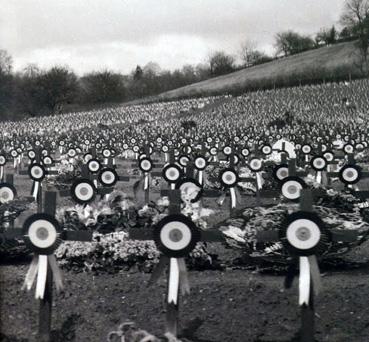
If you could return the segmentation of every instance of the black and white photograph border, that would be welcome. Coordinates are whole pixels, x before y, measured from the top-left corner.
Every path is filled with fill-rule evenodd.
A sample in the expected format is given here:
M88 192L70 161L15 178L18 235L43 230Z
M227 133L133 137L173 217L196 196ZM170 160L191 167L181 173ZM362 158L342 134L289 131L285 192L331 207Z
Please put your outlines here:
M59 0L0 0L0 342L328 342L369 342L369 125L369 0Z

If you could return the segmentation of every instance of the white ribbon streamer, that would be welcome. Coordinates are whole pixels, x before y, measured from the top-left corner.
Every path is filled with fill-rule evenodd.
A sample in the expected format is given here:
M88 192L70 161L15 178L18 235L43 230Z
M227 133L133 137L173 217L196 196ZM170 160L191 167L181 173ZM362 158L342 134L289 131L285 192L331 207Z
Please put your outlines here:
M169 273L168 294L168 303L174 303L176 306L178 302L179 282L179 269L178 262L176 258L170 258Z
M300 306L305 305L303 304L309 305L310 293L310 283L311 281L310 266L308 257L299 257L299 267L300 271L299 284L299 304Z
M0 179L3 180L4 174L4 167L2 166L0 166Z
M36 181L34 181L34 187L32 197L36 198L34 199L37 200L39 190L40 184L40 182Z
M203 171L200 170L199 173L198 177L199 175L199 182L201 186L203 183Z
M257 190L261 190L264 183L264 181L262 177L261 172L256 172L256 176Z
M43 299L45 291L47 275L48 262L48 258L47 255L39 255L38 267L37 276L36 291L35 298L38 299Z
M321 184L322 182L322 173L321 171L317 171L316 178L317 183Z
M231 208L236 208L236 194L235 189L233 186L231 189L230 187L231 203Z
M146 171L144 178L144 190L147 190L149 187L149 176L147 172Z
M37 274L38 268L38 255L34 255L34 256L30 265L30 267L26 275L26 276L22 289L23 290L25 289L29 291L31 289Z

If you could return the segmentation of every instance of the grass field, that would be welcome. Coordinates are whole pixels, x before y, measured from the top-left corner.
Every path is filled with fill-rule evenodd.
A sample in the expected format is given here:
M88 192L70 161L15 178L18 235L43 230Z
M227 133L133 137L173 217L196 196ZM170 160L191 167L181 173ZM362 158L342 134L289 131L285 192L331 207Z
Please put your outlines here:
M273 87L274 83L285 81L288 86L288 80L294 79L294 81L305 78L313 80L327 78L334 78L337 74L339 69L344 70L348 80L350 71L354 75L358 73L357 62L357 53L354 46L354 42L346 42L324 47L273 61L268 63L252 67L222 76L214 78L166 92L148 100L171 100L179 98L198 96L203 95L223 94L231 92L241 92L248 89L253 89L267 87Z

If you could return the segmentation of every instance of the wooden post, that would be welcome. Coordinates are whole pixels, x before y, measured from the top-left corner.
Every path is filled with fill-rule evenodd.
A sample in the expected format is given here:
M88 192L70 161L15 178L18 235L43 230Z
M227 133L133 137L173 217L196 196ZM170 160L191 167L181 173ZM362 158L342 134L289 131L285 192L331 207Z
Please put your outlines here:
M53 293L52 281L53 275L50 267L48 264L47 271L47 277L44 298L40 299L39 312L39 329L38 327L39 341L42 342L51 342L51 331L52 309L52 291Z
M178 331L179 309L179 295L177 299L177 304L167 302L166 315L166 319L167 329L173 336L177 337ZM180 214L181 196L180 190L171 190L169 193L169 214L171 215L176 214ZM168 279L167 284L168 285L167 294L169 291L170 274L171 260L173 258L170 258L169 263ZM179 294L179 289L178 292Z
M315 316L314 297L313 286L311 281L310 288L310 292L309 305L302 305L301 308L301 332L300 341L303 342L314 342L315 340L314 336L315 332Z
M39 189L37 195L37 212L40 213L42 212L43 208L43 195L42 186L42 182L39 182Z
M300 342L315 342L314 336L315 332L315 323L314 319L315 317L314 298L313 283L314 282L310 281L310 288L309 305L301 305L301 331ZM303 189L301 192L300 203L300 208L302 211L311 212L313 211L313 196L311 190L307 189Z
M47 269L47 277L44 298L40 299L39 312L39 336L40 342L51 342L51 332L52 310L53 286L53 276L52 271L50 266L48 264ZM56 192L45 192L45 199L44 212L49 215L54 216L56 209Z
M150 196L149 185L145 190L145 202L147 205L150 201ZM146 176L149 177L149 175Z

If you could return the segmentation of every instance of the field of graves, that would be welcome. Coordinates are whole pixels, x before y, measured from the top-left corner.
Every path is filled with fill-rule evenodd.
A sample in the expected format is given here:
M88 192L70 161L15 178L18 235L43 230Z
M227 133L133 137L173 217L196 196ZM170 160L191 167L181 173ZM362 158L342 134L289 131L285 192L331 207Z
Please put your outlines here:
M369 184L369 142L367 122L369 110L369 80L358 81L260 91L237 96L216 96L147 104L140 104L12 122L1 123L0 177L0 216L2 225L0 235L0 297L1 301L0 340L9 341L345 341L368 341L369 322L366 298L368 294Z

